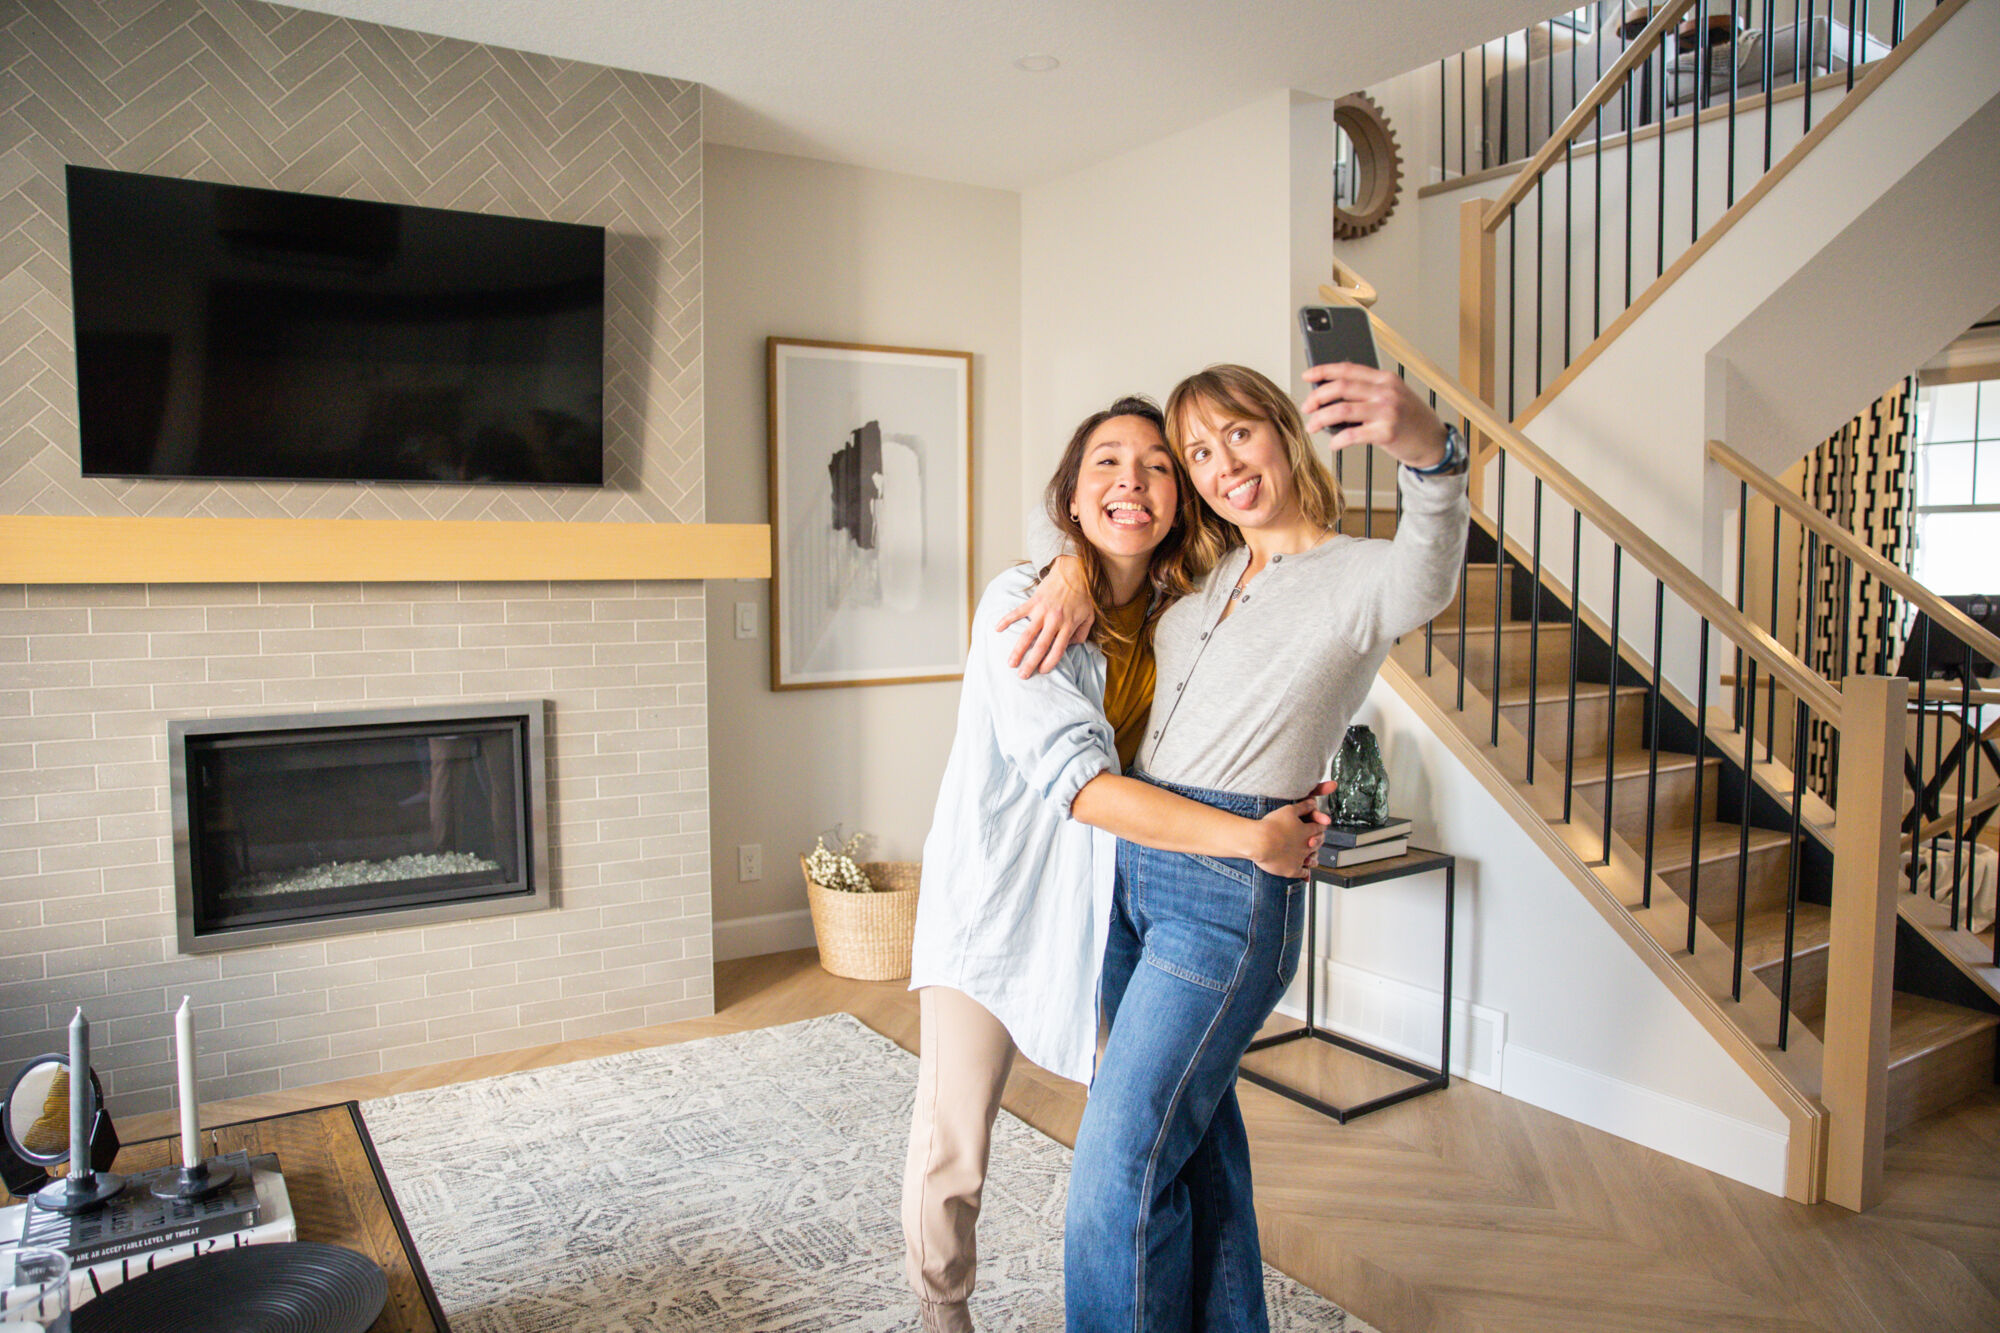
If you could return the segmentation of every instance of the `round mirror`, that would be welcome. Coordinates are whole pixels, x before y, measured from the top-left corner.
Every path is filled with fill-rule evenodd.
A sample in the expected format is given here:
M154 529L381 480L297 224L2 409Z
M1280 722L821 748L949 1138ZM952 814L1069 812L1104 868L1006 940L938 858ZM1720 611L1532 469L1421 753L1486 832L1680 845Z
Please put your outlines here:
M1337 100L1334 107L1333 230L1335 240L1356 239L1379 229L1393 211L1400 191L1400 158L1394 135L1380 107L1364 94L1351 94Z
M70 1084L68 1059L63 1055L51 1054L34 1058L22 1068L12 1083L0 1121L8 1146L19 1158L44 1167L68 1162L70 1149ZM94 1070L91 1075L97 1105L102 1105L102 1089Z

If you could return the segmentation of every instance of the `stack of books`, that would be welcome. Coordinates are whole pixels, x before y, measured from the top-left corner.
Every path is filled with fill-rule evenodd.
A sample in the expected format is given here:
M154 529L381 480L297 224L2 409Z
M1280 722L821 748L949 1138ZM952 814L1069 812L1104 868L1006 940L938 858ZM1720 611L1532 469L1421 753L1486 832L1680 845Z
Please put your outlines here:
M157 1198L149 1192L153 1183L178 1177L177 1166L127 1176L126 1188L96 1211L69 1217L28 1203L0 1210L0 1245L11 1243L62 1249L72 1257L71 1298L73 1307L146 1272L215 1250L296 1239L296 1227L284 1181L275 1156L236 1153L219 1159L241 1173L231 1185L210 1198L191 1203Z
M1319 864L1326 868L1347 868L1402 855L1408 850L1412 821L1393 818L1381 825L1356 825L1335 823L1327 828L1319 854Z

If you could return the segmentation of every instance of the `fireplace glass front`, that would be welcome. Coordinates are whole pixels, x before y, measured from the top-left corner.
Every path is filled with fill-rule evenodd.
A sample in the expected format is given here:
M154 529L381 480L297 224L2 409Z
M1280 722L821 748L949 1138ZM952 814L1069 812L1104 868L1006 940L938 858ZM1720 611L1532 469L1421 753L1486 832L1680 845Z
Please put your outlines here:
M337 932L548 906L542 824L541 704L534 704L172 723L177 878L182 949L195 952Z

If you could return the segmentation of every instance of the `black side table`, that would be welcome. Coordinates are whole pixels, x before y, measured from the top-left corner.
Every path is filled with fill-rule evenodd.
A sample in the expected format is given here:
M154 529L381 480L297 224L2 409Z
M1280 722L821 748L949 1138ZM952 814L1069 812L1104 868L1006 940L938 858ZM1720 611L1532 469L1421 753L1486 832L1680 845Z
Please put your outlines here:
M1308 883L1308 925L1303 947L1306 953L1307 987L1305 1027L1252 1041L1245 1054L1299 1040L1315 1040L1346 1049L1419 1078L1420 1083L1347 1107L1334 1106L1271 1077L1242 1067L1239 1076L1328 1116L1340 1123L1448 1085L1456 856L1413 846L1403 855L1347 868L1317 866ZM1318 921L1316 891L1321 881L1349 889L1442 869L1445 877L1441 1045L1438 1067L1427 1066L1321 1027L1316 1022L1316 942Z

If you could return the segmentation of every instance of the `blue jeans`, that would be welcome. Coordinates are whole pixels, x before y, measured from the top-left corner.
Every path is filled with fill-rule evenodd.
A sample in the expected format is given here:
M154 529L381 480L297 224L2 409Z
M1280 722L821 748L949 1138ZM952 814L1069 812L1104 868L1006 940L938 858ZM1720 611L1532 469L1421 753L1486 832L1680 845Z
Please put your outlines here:
M1246 1133L1234 1089L1239 1059L1290 983L1298 964L1305 921L1304 880L1285 881L1243 861L1170 853L1122 842L1118 846L1117 885L1100 993L1100 1007L1111 1028L1076 1139L1065 1228L1065 1293L1068 1333L1169 1333L1180 1330L1263 1330L1268 1329ZM1191 788L1148 778L1158 786L1247 817L1260 817L1286 801Z

